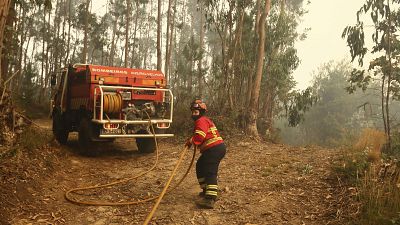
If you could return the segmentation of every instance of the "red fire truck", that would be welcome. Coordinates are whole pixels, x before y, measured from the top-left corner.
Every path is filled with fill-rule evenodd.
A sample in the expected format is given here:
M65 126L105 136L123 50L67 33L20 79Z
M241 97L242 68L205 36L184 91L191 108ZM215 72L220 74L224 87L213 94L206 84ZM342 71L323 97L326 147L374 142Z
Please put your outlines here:
M61 70L52 76L52 85L58 84L52 102L53 133L57 141L62 144L66 144L70 132L77 131L79 144L82 149L88 150L94 141L106 140L111 141L121 137L136 138L136 143L139 151L146 153L153 152L155 148L154 136L159 137L170 137L174 135L165 133L172 123L173 109L173 95L166 83L165 76L160 71L123 68L82 64L75 64ZM152 134L151 123L156 130Z

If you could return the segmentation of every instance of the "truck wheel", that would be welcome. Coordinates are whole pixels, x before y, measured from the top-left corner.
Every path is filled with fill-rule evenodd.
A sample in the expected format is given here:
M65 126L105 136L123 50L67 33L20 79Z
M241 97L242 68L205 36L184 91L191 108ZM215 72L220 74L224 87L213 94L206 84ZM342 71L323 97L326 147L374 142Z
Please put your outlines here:
M156 148L156 144L155 143L154 138L136 138L136 142L138 150L141 153L151 153L155 152ZM149 134L148 131L144 130L140 130L136 133L139 134Z
M66 127L65 123L63 120L62 116L59 112L55 112L53 116L52 126L53 134L54 135L56 140L61 144L64 145L67 143L69 132Z
M93 128L91 123L92 122L85 118L81 119L78 130L78 138L79 146L82 152L87 153L89 152L89 148L93 147Z
M115 142L116 138L107 138L103 140L103 141L107 143L111 143Z

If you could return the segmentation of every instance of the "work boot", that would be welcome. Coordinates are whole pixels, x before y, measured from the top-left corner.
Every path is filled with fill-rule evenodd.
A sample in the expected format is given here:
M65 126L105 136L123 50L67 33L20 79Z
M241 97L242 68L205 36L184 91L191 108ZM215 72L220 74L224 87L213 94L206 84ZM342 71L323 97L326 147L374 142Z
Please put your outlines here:
M202 198L206 197L206 193L205 195L206 191L204 188L203 191L199 192L198 196Z
M212 209L214 208L215 200L210 198L203 198L203 199L196 201L196 204L198 208L207 209Z
M199 192L198 196L201 198L206 198L206 196L205 192ZM219 196L220 194L214 198L214 200L215 202L219 200Z
M205 192L199 192L198 196L202 198L205 198L206 197Z

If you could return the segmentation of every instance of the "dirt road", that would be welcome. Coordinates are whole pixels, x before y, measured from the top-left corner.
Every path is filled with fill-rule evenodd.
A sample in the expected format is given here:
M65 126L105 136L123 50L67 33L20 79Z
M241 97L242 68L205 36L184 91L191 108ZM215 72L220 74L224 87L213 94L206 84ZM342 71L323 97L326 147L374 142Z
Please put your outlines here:
M184 183L173 192L166 195L152 220L152 224L306 224L345 224L349 221L342 217L340 209L335 208L337 198L334 186L337 185L331 170L332 161L335 161L334 151L320 148L298 148L272 144L227 140L228 152L220 167L219 184L222 190L221 197L213 210L197 209L194 203L200 190L196 182L194 168ZM120 139L113 143L103 143L94 148L95 156L87 157L78 153L76 136L71 136L68 146L58 146L55 142L19 158L21 164L27 164L18 169L17 177L6 164L2 164L1 171L6 174L1 178L3 191L0 195L1 205L0 223L23 224L141 224L152 207L153 202L137 205L116 207L75 205L64 199L64 192L72 188L105 183L135 175L151 167L154 162L155 154L139 154L132 139ZM173 168L183 145L163 142L160 145L160 159L157 168L145 176L137 180L105 189L81 192L75 197L82 200L123 201L157 195L161 190ZM191 152L186 155L184 164L180 169L176 180L180 178L188 166L191 156Z

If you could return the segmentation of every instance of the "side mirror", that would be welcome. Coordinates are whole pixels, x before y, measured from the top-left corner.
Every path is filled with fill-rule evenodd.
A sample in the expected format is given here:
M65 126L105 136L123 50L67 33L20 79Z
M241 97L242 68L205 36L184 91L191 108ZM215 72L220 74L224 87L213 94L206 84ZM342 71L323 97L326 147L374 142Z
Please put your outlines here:
M51 85L53 88L56 84L57 80L56 74L54 73L53 73L51 75Z

